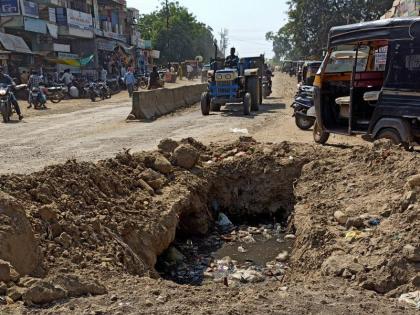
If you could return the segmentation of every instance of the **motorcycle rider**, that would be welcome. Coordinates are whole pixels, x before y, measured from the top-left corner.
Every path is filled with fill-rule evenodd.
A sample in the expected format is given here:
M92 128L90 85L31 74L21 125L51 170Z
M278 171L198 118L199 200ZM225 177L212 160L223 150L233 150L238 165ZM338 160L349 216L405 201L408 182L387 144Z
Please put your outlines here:
M159 74L157 70L157 66L153 66L153 69L151 73L150 72L149 81L148 90L160 88L161 86L160 82L160 78Z
M271 92L272 84L272 77L274 77L273 73L270 68L267 64L264 64L264 69L265 67L264 74L266 77L267 81L269 85L270 90Z
M16 85L12 78L8 75L4 73L4 69L1 65L0 67L0 84L9 85L7 86L11 85L14 88ZM11 102L19 118L19 120L22 120L23 118L23 114L22 116L21 111L15 96L12 91L11 94Z
M233 46L230 51L230 55L225 59L225 67L232 68L237 68L239 63L239 57L235 55L236 51L236 50Z
M32 70L28 82L29 97L28 100L29 106L27 107L28 109L32 107L32 100L31 89L35 87L39 89L39 93L41 94L38 96L45 100L45 96L40 86L41 83L43 83L43 79L42 76L38 75L37 71L36 70ZM43 107L46 108L45 104L44 103Z

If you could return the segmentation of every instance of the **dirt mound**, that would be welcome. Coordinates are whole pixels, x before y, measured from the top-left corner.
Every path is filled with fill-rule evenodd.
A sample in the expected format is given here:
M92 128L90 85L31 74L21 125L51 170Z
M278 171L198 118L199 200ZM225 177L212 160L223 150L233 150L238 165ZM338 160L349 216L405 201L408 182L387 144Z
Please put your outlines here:
M351 148L334 152L334 157L314 161L305 165L297 186L295 193L300 202L296 205L294 222L298 237L293 257L296 267L304 274L323 267L324 274L343 277L367 289L396 296L402 291L414 289L411 281L418 271L418 266L404 257L403 249L407 244L420 245L419 205L416 200L417 191L404 188L409 177L417 173L419 163L416 157L406 152L385 145L376 144L372 149L358 148ZM345 222L334 215L338 210L348 218Z
M21 274L34 274L36 267L42 268L47 278L69 273L94 276L107 287L108 275L128 274L158 276L154 268L158 256L166 250L178 235L206 235L220 212L226 213L235 223L265 219L288 224L289 230L296 233L297 238L291 257L291 271L287 274L286 281L298 282L310 278L322 282L337 276L351 287L362 288L394 296L414 289L418 273L419 223L418 185L416 179L409 179L420 168L416 156L383 143L371 147L333 148L286 143L274 144L261 144L251 138L245 137L229 145L207 147L191 138L178 142L166 140L159 145L160 151L131 154L128 150L98 164L70 161L62 165L51 166L40 172L29 175L0 176L0 190L12 196L25 211L28 222L24 231L32 229L35 236L32 268L22 269L0 251L0 258L11 262ZM37 294L44 291L56 298L68 297L53 283L34 290L35 301L45 301ZM13 225L10 221L2 220L0 230L10 229ZM17 280L7 285L9 291L15 285L28 288ZM42 261L36 261L38 250Z

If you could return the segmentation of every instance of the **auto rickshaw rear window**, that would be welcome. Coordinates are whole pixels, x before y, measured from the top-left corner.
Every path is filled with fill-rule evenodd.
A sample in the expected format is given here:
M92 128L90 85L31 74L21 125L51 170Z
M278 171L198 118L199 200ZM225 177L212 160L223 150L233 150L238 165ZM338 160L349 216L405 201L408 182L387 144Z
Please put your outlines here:
M389 69L385 84L385 88L420 91L420 43L412 41L400 41L398 42L393 42L390 46L388 55L389 61Z

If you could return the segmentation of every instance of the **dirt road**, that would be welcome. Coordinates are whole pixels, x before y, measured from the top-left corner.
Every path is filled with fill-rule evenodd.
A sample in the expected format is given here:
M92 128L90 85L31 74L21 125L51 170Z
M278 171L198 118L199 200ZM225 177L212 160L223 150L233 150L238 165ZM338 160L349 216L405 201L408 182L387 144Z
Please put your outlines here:
M230 106L219 113L214 113L208 117L202 117L198 104L152 122L128 122L124 121L131 109L130 99L124 92L107 101L99 102L93 106L88 100L74 101L69 105L51 105L52 109L35 116L31 113L22 123L0 124L1 141L0 162L3 166L0 173L26 173L39 170L48 165L63 162L69 159L88 160L97 160L107 158L126 148L136 150L146 150L154 148L160 139L168 137L176 139L193 137L207 144L213 141L230 141L244 134L231 132L234 128L245 129L258 140L276 142L286 140L297 142L312 142L312 133L300 131L295 125L291 113L290 105L295 89L295 80L278 73L274 79L274 92L271 98L265 101L259 112L247 117L243 116L239 106ZM331 141L357 141L347 138L338 138Z

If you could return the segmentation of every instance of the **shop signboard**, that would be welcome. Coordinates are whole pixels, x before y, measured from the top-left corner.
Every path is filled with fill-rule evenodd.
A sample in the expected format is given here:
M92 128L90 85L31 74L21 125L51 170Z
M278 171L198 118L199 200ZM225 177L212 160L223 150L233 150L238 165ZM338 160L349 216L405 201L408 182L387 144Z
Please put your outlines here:
M144 45L145 47L143 48L147 49L151 49L152 47L152 41L150 40L144 40Z
M126 42L126 37L123 35L116 33L112 32L108 32L104 31L103 34L104 37L111 38L115 40L122 41Z
M47 34L47 24L44 20L29 18L30 17L25 17L24 20L24 29L27 31L44 34Z
M401 17L408 16L416 16L418 15L419 5L418 7L419 1L417 0L400 0L397 10L396 15Z
M0 0L0 16L5 16L18 15L20 14L19 9L19 1L17 0Z
M93 38L93 31L91 30L85 30L77 28L71 27L68 28L68 33L69 35L84 38Z
M160 57L160 51L156 50L152 50L151 53L151 57L154 59L159 59Z
M70 51L70 45L63 44L53 43L53 50L57 52L63 52L70 53L71 49Z
M114 51L117 45L115 41L113 41L97 39L97 47L99 50L108 51Z
M58 72L62 72L67 69L71 69L69 70L73 73L80 73L80 68L62 64L57 64L57 70ZM57 57L61 59L79 59L79 55L70 53L61 52L57 52Z
M22 0L22 7L21 5L22 11L22 15L30 17L37 18L39 17L39 13L38 4L30 1Z
M92 17L90 14L70 9L67 9L67 23L69 26L83 30L92 30L93 26L93 22Z
M49 14L49 21L55 23L57 22L56 17L56 13L55 8L48 8Z

